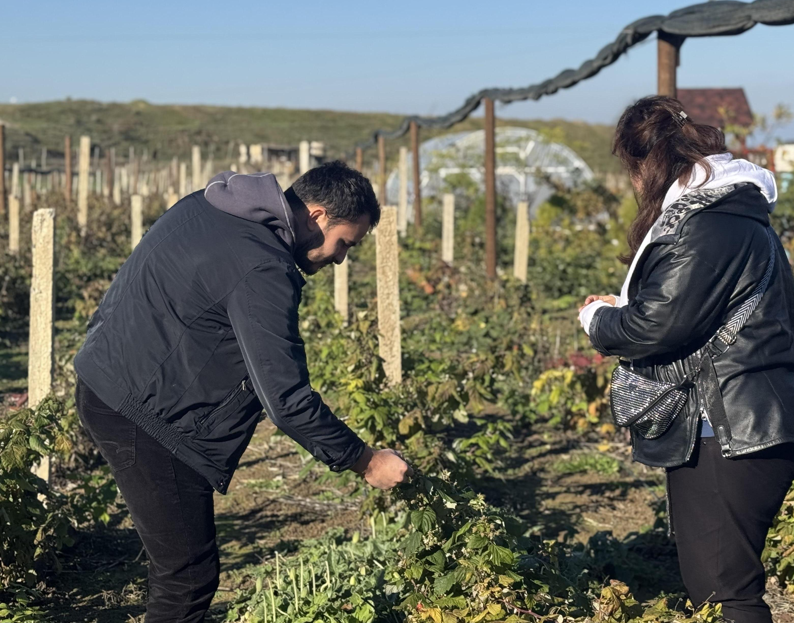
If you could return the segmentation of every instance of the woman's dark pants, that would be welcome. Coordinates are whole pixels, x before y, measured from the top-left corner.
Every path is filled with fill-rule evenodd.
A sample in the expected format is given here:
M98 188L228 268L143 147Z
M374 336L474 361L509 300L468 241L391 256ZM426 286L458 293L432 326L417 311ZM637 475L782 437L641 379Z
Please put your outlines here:
M168 450L130 421L104 404L82 381L78 380L76 395L77 410L82 424L109 465L149 558L149 593L145 623L194 623L203 621L219 583L219 557L215 537L213 490L206 479L172 455Z
M722 603L724 617L737 623L772 623L770 611L763 599L765 590L765 573L760 558L768 531L794 479L794 444L781 444L762 451L731 459L722 458L720 447L715 437L698 439L691 461L682 466L668 470L672 521L684 584L694 605L709 601Z

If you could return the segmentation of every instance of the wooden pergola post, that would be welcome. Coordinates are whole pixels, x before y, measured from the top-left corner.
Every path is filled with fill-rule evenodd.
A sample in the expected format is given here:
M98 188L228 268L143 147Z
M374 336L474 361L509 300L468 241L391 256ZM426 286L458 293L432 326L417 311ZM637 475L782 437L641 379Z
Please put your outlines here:
M671 35L660 31L658 32L657 55L657 69L658 73L657 90L658 94L674 98L677 97L677 70L680 60L680 48L685 38L675 35Z
M0 123L0 216L5 216L6 210L5 170L5 126Z
M421 231L422 225L421 188L420 156L419 158L419 130L416 121L410 122L410 131L412 155L413 180L414 194L414 215L415 227L417 232Z
M486 275L490 279L496 279L496 194L495 171L496 166L495 159L495 122L494 103L491 98L485 98L485 147L485 207L486 211L485 218L485 230Z
M360 147L356 147L356 168L359 172L363 172L363 149Z

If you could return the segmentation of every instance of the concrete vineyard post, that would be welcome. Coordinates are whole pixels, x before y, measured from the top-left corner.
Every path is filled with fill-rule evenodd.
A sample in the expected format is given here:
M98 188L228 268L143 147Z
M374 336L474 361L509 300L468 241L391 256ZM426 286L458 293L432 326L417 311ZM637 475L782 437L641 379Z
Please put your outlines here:
M407 151L407 147L400 147L399 152L399 164L398 168L399 176L398 216L398 230L401 237L405 237L407 230L407 204L408 176Z
M181 198L187 195L187 164L183 162L179 164L179 194Z
M348 287L349 267L347 256L342 263L334 266L334 302L336 311L342 316L344 324L348 324L349 314L349 300L348 295L349 291Z
M32 207L32 198L31 177L32 173L27 173L22 175L23 183L23 204L25 211L29 211Z
M523 283L527 282L527 269L530 231L529 214L529 207L527 202L522 201L517 204L515 241L514 266L513 273L515 277Z
M417 231L421 231L422 225L421 190L420 154L419 143L419 130L416 121L410 122L410 131L412 154L413 182L414 194L414 224Z
M388 381L392 384L400 383L402 375L401 360L401 339L399 285L399 250L397 226L397 208L393 206L384 206L376 235L377 289L377 304L379 335L379 352L384 361L384 370Z
M103 179L102 196L108 198L111 196L114 183L110 149L106 153L105 163Z
M20 239L19 240L20 230L20 207L19 198L13 195L9 196L9 252L16 255L19 251Z
M64 193L68 204L72 199L72 178L73 174L72 169L72 158L71 137L67 135L64 140L64 156L65 166Z
M385 139L382 135L379 135L377 141L378 148L379 168L378 175L379 193L377 196L380 205L385 205L387 200L387 193L386 184L387 180L386 173L386 162Z
M454 194L446 193L443 197L442 232L442 261L451 266L454 261L454 229L455 207L455 198Z
M80 228L81 236L85 236L87 231L88 209L89 178L90 156L90 148L91 144L90 137L81 135L80 142L78 168L78 223Z
M117 206L121 205L122 200L121 193L122 188L121 179L121 174L124 169L119 167L115 167L114 172L114 178L112 194L114 204Z
M12 166L11 191L11 195L18 198L20 197L20 185L19 180L20 176L19 167L19 163L15 162Z
M5 177L5 126L0 123L0 217L5 216L6 210L6 200Z
M309 152L310 145L309 141L304 140L300 142L299 147L299 166L300 174L302 175L307 172L310 168L310 150Z
M201 159L201 152L199 146L193 146L192 151L192 184L193 192L203 187L201 176L202 178Z
M363 149L360 147L356 147L355 154L356 152L356 168L359 172L363 172Z
M131 197L131 246L133 251L142 238L142 222L143 200L142 196L136 194Z
M32 233L32 275L30 293L28 397L30 407L35 409L50 392L52 387L53 355L54 287L54 253L55 209L39 209L33 214ZM39 465L34 468L34 472L49 483L50 467L49 457L44 457Z
M174 191L173 187L169 187L168 194L167 205L167 209L169 209L179 201L180 197Z
M495 140L495 125L494 102L492 98L485 98L485 147L485 201L486 205L485 224L485 238L486 274L489 279L496 279L496 188L495 171L496 167Z

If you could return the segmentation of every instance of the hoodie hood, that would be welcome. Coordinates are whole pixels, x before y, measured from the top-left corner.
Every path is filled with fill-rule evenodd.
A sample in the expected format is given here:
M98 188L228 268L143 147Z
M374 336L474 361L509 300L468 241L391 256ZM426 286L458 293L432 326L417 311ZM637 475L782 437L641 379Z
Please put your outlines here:
M755 185L767 200L769 213L773 212L778 196L774 174L770 171L743 159L734 159L729 152L706 157L712 169L711 175L706 181L706 170L701 165L696 165L689 181L685 184L677 181L669 188L662 205L662 210L666 209L687 193L699 190L710 190L739 183L749 183Z
M260 223L273 230L286 245L290 252L294 251L295 237L291 208L273 173L239 174L229 170L212 177L204 192L204 196L212 206L231 215L253 222Z

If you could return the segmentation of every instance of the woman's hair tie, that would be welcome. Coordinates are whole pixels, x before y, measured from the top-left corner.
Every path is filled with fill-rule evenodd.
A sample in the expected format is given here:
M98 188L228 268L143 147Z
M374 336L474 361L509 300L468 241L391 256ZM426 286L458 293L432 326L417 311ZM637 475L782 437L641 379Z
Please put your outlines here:
M690 120L687 114L683 110L673 114L673 118L680 127L682 127Z

